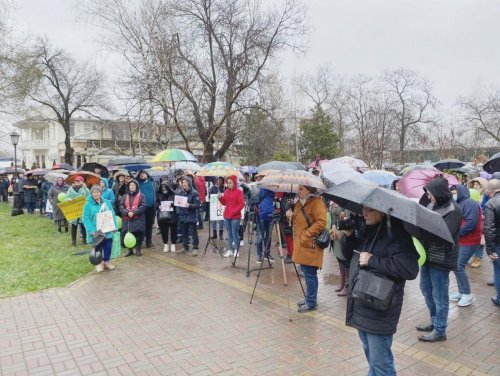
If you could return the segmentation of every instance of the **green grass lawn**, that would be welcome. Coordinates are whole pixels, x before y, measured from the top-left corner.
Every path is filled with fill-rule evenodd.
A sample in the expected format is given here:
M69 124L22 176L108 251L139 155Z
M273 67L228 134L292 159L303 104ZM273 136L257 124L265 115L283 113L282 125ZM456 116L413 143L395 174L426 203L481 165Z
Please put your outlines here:
M93 267L88 260L88 255L73 255L90 247L80 245L74 248L70 244L70 233L59 233L53 221L41 217L37 214L31 215L27 214L11 217L11 205L0 203L0 296L9 296L54 287L65 286L91 271Z

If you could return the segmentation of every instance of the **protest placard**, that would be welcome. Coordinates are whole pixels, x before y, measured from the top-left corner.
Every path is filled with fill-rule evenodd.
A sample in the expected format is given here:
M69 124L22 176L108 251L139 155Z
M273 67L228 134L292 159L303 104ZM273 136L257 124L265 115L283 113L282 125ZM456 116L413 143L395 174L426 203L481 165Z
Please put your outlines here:
M83 197L79 197L74 199L65 201L57 204L61 210L65 217L69 221L75 220L78 218L82 217L83 213L83 209L87 199L84 195Z

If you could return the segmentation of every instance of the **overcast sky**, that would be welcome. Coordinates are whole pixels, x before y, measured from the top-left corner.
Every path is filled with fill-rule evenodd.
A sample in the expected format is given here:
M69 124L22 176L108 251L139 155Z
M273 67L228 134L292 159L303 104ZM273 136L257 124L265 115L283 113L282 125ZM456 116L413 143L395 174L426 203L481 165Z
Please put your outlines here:
M403 67L415 70L433 82L435 96L446 105L452 105L459 95L467 95L481 85L491 85L500 86L500 1L496 0L305 0L311 24L310 47L306 56L297 57L290 54L284 55L281 66L282 74L290 78L301 73L313 72L321 65L329 64L335 73L351 75L359 74L378 75L386 69ZM94 58L111 70L112 61L96 42L97 31L81 22L75 8L76 0L16 0L18 7L14 14L14 24L17 29L28 30L34 34L45 34L55 46L67 49L78 58Z

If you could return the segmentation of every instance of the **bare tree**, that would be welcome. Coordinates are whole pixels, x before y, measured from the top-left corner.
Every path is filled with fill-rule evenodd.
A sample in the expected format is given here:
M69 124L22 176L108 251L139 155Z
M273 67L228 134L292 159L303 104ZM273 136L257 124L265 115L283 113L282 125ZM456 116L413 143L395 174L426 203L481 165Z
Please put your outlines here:
M468 131L476 131L485 136L486 140L485 141L490 143L492 142L498 144L500 141L500 90L494 88L490 88L479 94L460 98L458 102L463 112L463 118L462 120Z
M153 102L162 108L164 123L172 122L189 149L191 129L195 130L197 139L204 147L202 160L207 161L222 158L237 138L240 125L234 120L238 113L246 111L255 103L257 82L268 73L267 67L279 50L300 47L294 42L305 32L304 12L298 0L284 0L282 6L273 9L263 6L258 0L141 0L137 6L126 0L100 0L96 2L90 2L87 11L105 21L100 23L111 30L128 61L142 78L145 88L142 92Z
M35 46L19 52L16 58L16 72L14 84L17 98L24 99L26 106L37 105L47 109L53 114L56 121L62 126L65 133L65 162L72 164L74 151L71 146L70 133L70 122L73 115L78 111L95 116L98 110L106 109L106 98L104 88L104 76L89 63L78 63L62 50L58 49L52 49L47 40L38 40Z
M382 80L385 84L389 93L392 95L394 115L397 120L396 132L398 137L399 145L399 162L402 163L406 161L405 154L406 149L410 140L423 136L425 124L430 124L433 120L433 114L437 101L432 94L431 86L429 82L421 77L414 71L403 69L387 72L383 75Z

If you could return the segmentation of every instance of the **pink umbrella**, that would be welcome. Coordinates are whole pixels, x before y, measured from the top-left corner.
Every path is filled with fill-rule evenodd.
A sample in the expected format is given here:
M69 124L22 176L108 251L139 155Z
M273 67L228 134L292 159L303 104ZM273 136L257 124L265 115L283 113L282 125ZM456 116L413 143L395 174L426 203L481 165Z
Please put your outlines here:
M412 198L420 199L424 193L423 189L426 184L433 179L438 176L442 176L447 179L450 187L454 185L460 184L458 180L455 176L443 173L441 171L431 170L432 169L427 170L421 169L423 170L414 170L409 172L400 179L399 182L400 193L401 193L407 197Z
M313 161L307 165L307 168L315 168L320 169L320 163L324 163L330 161L325 159L326 160L320 160L319 162Z

